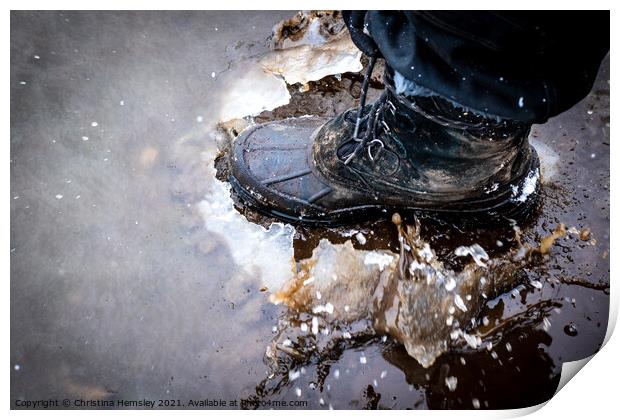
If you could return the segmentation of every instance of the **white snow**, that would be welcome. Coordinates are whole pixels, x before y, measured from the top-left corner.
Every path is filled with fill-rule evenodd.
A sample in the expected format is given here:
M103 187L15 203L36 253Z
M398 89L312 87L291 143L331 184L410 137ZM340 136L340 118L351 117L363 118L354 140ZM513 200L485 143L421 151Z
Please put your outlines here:
M394 257L391 255L382 252L372 251L366 254L364 260L364 265L378 265L381 272L385 267L391 263Z

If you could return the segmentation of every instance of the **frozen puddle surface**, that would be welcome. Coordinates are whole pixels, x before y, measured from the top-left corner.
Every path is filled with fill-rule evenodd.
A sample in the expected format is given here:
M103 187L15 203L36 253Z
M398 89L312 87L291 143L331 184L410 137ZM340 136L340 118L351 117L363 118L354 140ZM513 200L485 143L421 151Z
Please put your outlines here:
M233 202L230 195L230 187L226 184L215 179L215 169L212 169L211 190L204 200L198 203L199 210L204 219L205 226L209 231L219 234L226 241L237 266L253 274L260 282L261 286L273 290L291 277L294 268L293 251L293 238L296 230L289 224L273 223L267 228L250 222L233 207ZM207 163L213 168L213 157L207 159Z

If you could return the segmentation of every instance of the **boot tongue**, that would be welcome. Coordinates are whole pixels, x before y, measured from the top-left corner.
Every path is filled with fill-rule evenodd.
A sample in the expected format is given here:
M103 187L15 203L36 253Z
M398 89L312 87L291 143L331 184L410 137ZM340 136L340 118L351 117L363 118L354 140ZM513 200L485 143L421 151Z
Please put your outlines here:
M352 153L353 153L358 144L358 142L357 142L352 139L349 139L351 140L345 142L339 146L336 153L339 160L344 161L345 161L348 156Z

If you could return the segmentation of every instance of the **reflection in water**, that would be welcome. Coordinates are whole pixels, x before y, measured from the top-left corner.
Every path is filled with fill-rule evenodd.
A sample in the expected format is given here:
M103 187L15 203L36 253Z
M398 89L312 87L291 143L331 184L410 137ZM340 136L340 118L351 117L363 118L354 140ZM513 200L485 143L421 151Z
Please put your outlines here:
M355 352L375 346L385 361L404 373L406 383L419 392L416 400L407 395L403 401L382 398L377 381L386 378L385 370L373 379L367 378L368 385L362 390L366 399L362 405L368 408L389 408L394 406L415 408L458 409L485 408L509 408L529 406L543 402L552 396L559 380L560 369L546 350L553 340L544 327L544 320L553 310L563 306L558 300L543 301L530 307L524 312L505 318L502 311L503 303L501 299L496 303L493 322L502 320L500 325L481 335L483 341L478 349L461 347L439 357L432 366L425 368L415 361L400 343L384 336L377 336L368 324L348 325L331 324L332 333L325 335L297 335L289 329L287 336L290 341L286 346L278 345L276 355L267 353L267 360L271 367L269 375L257 386L254 394L248 398L256 404L254 408L258 408L260 399L272 399L287 389L296 386L301 375L308 384L310 396L340 395L337 383L346 370L338 366L346 353ZM297 314L289 314L288 324L298 330L302 322ZM328 406L321 396L317 403ZM360 355L360 362L367 363ZM309 398L305 390L304 397Z
M506 408L523 407L544 402L552 396L559 380L560 371L544 348L551 343L551 336L543 330L535 327L536 323L527 320L540 321L546 310L551 308L535 308L536 314L533 310L521 319L510 320L517 326L512 330L504 331L502 335L488 337L484 343L502 342L510 345L491 347L493 351L475 351L467 350L450 353L440 357L431 369L423 369L420 365L413 363L401 346L386 347L382 353L386 361L402 370L408 383L424 391L426 407L437 409ZM446 385L452 378L455 388L450 388ZM517 360L512 353L520 355Z

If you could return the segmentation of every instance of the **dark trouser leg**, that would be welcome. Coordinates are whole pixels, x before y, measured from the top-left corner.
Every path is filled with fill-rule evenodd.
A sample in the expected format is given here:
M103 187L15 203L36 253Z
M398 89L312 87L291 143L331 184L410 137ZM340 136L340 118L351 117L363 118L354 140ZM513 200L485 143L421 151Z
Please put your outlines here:
M609 11L520 11L504 12L482 11L355 11L342 13L355 44L366 54L382 56L390 67L410 81L448 99L479 112L528 123L540 123L572 106L586 95L591 88L600 64L609 49Z

